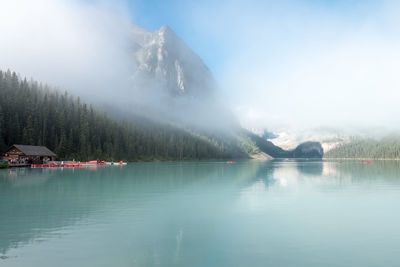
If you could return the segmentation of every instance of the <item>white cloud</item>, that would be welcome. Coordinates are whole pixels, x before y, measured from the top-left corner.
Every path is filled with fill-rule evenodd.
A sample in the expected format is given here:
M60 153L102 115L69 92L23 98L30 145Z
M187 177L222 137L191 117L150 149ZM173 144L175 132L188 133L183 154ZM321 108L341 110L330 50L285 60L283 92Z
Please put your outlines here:
M99 2L86 3L64 0L11 0L1 2L0 17L0 69L10 69L24 76L66 89L81 96L96 95L100 92L106 94L114 87L118 86L123 87L133 61L128 60L127 51L129 28L129 22L118 8L113 9Z
M255 126L272 128L284 125L294 127L373 127L384 126L397 129L400 121L400 105L396 104L400 96L400 35L399 5L393 1L379 1L341 2L337 4L317 3L310 1L255 1L241 2L232 0L210 7L207 16L213 20L204 20L204 10L195 11L194 21L198 31L209 32L209 36L217 38L228 54L223 77L221 83L225 87L226 97L231 99L232 103L243 123L251 127Z
M361 0L357 6L342 2L342 6L333 8L321 6L310 1L241 1L227 0L216 3L209 2L193 4L187 15L195 32L211 38L225 49L225 62L218 78L224 90L223 96L238 111L238 115L246 125L272 128L284 125L307 127L327 126L342 127L374 127L383 126L395 128L399 126L400 105L396 104L400 96L400 32L399 5L394 1L380 1L373 5ZM26 76L67 89L78 95L113 95L118 88L118 95L122 95L124 89L129 90L128 78L132 73L134 58L128 52L130 23L124 13L124 6L119 2L108 5L97 2L91 3L69 0L3 0L0 9L0 69L9 68Z

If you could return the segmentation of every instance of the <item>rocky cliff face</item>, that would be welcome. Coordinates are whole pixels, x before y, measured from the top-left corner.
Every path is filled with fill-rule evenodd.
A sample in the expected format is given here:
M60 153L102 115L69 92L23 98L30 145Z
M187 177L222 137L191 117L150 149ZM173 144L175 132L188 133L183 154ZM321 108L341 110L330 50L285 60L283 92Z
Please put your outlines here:
M133 42L132 49L137 65L133 75L136 86L174 97L179 96L185 96L197 98L209 97L213 92L215 88L215 80L210 72L198 55L195 54L167 25L154 32L149 32L136 26L132 26L132 38Z

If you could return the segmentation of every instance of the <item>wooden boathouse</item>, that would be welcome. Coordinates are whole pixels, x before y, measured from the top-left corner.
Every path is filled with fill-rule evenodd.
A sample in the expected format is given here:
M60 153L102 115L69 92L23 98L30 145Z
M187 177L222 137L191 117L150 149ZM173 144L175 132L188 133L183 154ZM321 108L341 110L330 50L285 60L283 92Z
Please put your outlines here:
M3 155L3 159L13 163L19 164L24 163L42 163L45 161L54 161L56 158L56 154L50 150L46 147L42 146L20 145L13 144Z

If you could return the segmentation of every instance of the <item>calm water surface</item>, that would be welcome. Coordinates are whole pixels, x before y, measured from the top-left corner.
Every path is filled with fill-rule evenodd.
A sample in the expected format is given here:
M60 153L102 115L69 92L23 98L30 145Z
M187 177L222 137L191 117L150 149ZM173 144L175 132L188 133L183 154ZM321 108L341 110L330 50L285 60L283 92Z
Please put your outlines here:
M280 161L264 162L245 161L234 164L219 162L150 163L133 163L125 167L110 167L94 169L56 169L16 169L0 170L0 266L178 266L400 266L400 162L381 161L366 166L353 160L340 164L336 162L286 162Z

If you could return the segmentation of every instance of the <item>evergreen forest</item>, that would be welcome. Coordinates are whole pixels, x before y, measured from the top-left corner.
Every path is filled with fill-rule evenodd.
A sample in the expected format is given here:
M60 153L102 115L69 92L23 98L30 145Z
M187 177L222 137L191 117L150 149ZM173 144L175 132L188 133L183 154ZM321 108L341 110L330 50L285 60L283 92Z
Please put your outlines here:
M111 119L105 112L83 102L77 97L72 96L65 92L61 92L32 80L22 79L15 72L7 71L0 71L0 151L4 152L11 145L18 144L46 146L57 154L60 159L73 160L90 160L94 159L109 160L143 161L152 160L184 160L213 159L237 157L246 157L246 153L233 140L229 141L198 134L192 131L169 124L163 124L140 121Z

